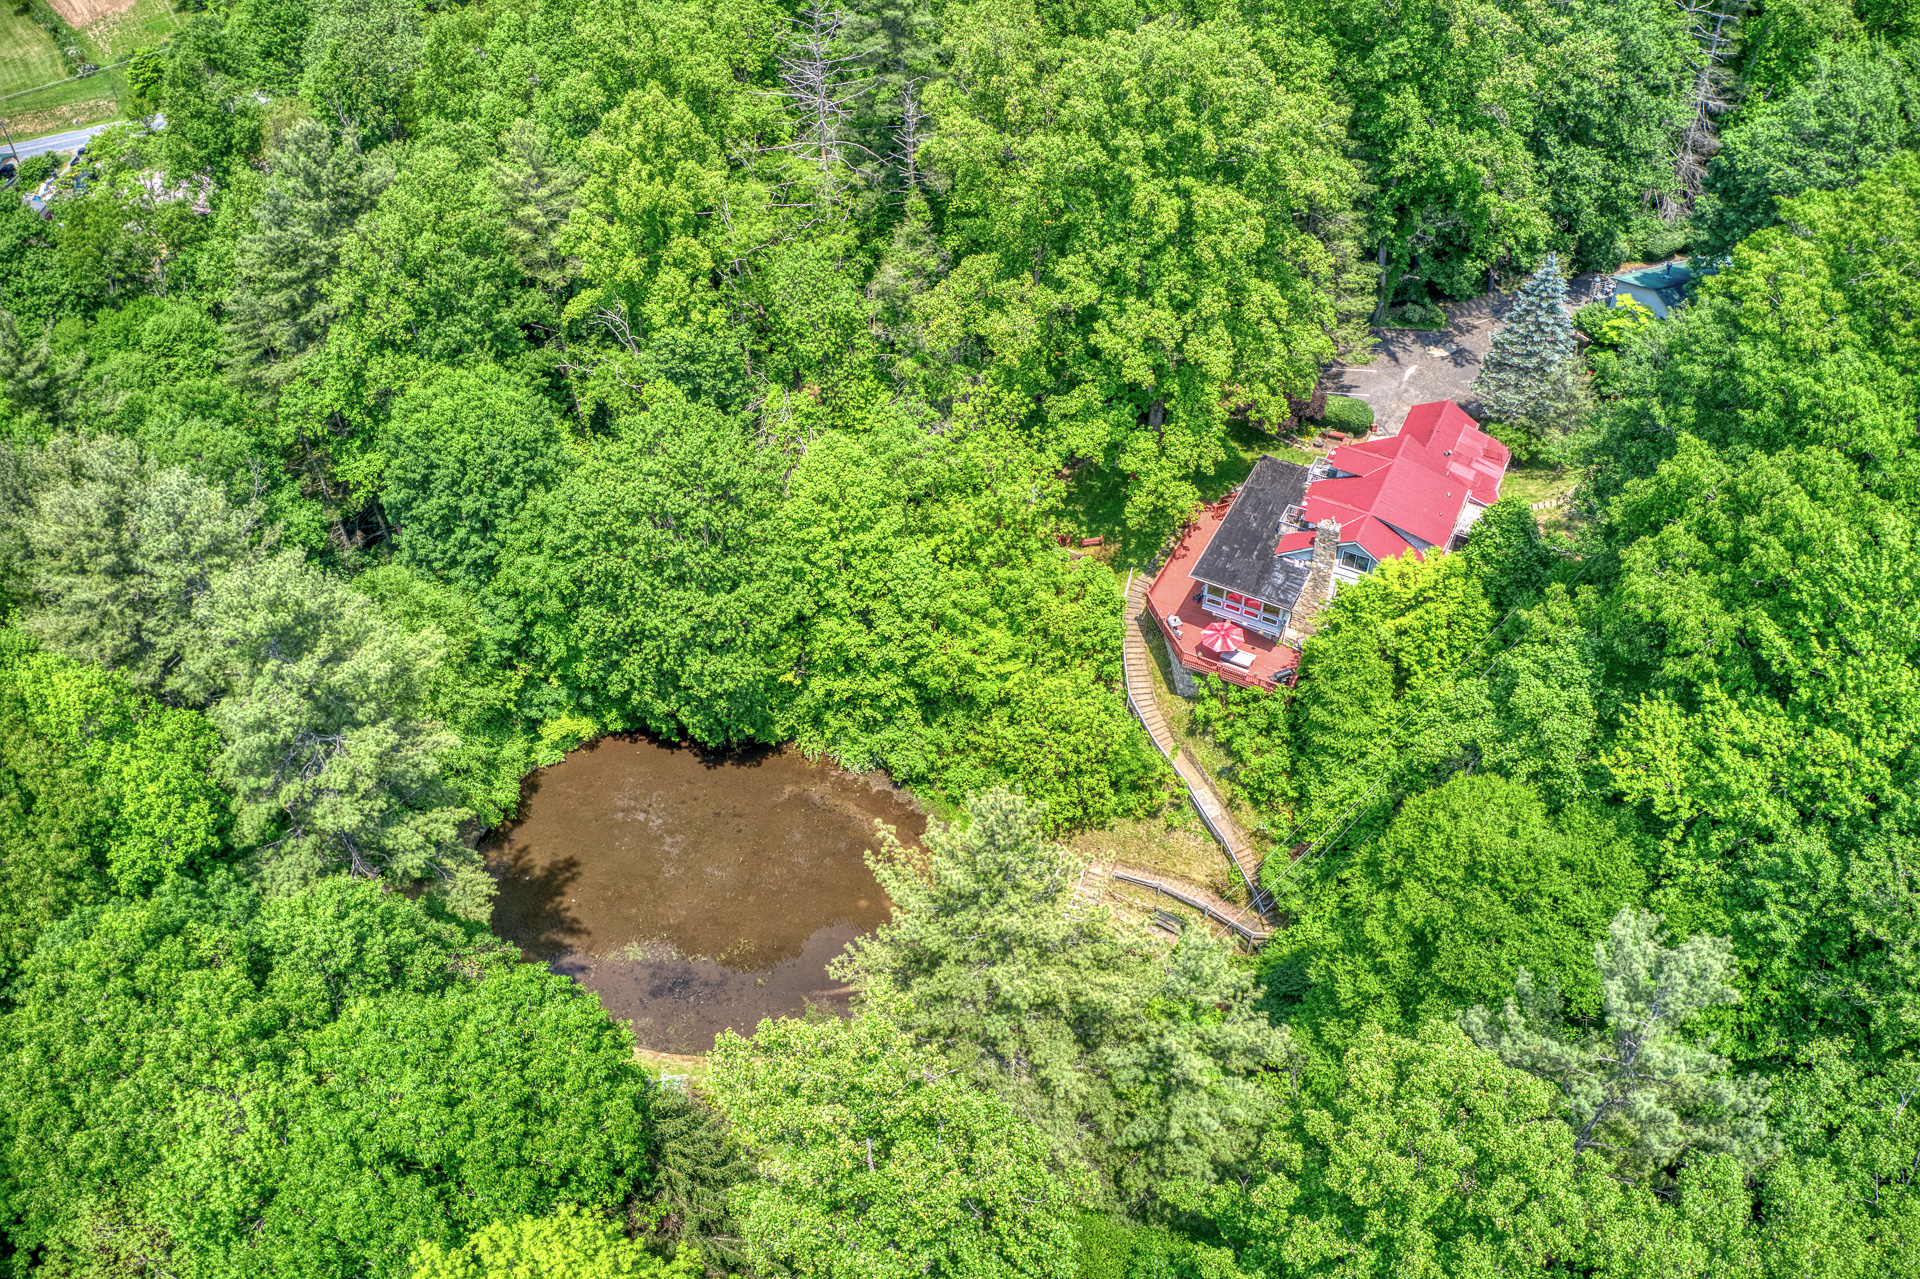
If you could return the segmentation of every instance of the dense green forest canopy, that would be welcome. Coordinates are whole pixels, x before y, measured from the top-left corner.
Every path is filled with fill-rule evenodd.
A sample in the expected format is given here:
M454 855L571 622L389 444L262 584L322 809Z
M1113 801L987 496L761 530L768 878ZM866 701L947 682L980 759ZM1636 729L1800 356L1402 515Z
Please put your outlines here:
M16 1276L883 1276L1285 1279L1313 1275L1896 1276L1920 1258L1920 610L1920 297L1920 10L1908 0L1088 0L470 0L207 0L136 80L164 127L109 128L47 205L0 201L0 1270ZM1437 304L1515 288L1539 271L1501 356L1516 452L1580 482L1569 520L1551 534L1512 496L1456 552L1388 562L1327 606L1291 691L1203 684L1189 716L1257 825L1280 926L1256 956L1190 929L1175 944L1078 896L1075 832L1154 820L1184 801L1121 691L1124 582L1281 435L1315 428L1325 367L1368 357L1371 324L1432 322ZM526 773L612 731L722 746L779 742L908 784L939 814L922 849L875 839L894 918L836 963L858 1009L722 1035L696 1087L662 1087L594 997L495 940L475 835L512 814ZM1529 394L1518 352L1558 277L1687 254L1706 276L1674 317L1582 311L1547 344L1553 394Z

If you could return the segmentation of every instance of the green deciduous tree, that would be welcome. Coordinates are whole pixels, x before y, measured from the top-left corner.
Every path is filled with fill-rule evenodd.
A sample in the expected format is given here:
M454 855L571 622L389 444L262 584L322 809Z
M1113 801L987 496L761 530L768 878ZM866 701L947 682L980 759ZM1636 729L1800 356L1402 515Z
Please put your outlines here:
M1377 249L1380 273L1374 323L1382 323L1409 273L1448 296L1476 296L1483 290L1486 271L1503 258L1533 261L1548 241L1547 193L1527 143L1533 109L1530 93L1535 48L1506 7L1474 0L1420 0L1416 4L1359 0L1332 10L1340 77L1352 104L1350 134L1373 191L1368 201L1367 238Z
M1326 290L1336 263L1314 228L1346 211L1354 180L1335 126L1339 113L1304 68L1269 69L1239 24L1157 21L1043 54L1038 22L1030 13L979 5L951 26L955 72L928 97L938 127L926 160L952 178L945 219L953 269L921 306L934 347L990 353L994 382L1036 402L1033 426L1054 458L1094 458L1129 474L1128 522L1157 529L1185 517L1198 497L1186 477L1224 457L1227 414L1236 408L1272 424L1291 418L1288 395L1305 396L1333 349L1334 311Z
M1068 1279L1077 1272L1071 1221L1083 1188L1078 1178L1050 1167L1047 1143L1013 1108L924 1048L875 1008L851 1020L764 1021L750 1040L724 1031L716 1041L709 1084L716 1104L760 1162L760 1175L733 1193L748 1255L757 1267L777 1266L826 1279L856 1276L890 1279L941 1273L998 1278Z
M314 6L297 0L237 0L225 10L227 41L242 61L246 79L277 98L296 93L300 86L303 57Z
M485 365L473 370L452 371L412 388L395 407L391 427L390 461L383 501L398 530L400 560L455 582L472 593L491 584L500 548L514 526L526 517L533 498L561 478L569 461L567 436L547 402L498 366Z
M644 727L716 744L731 740L774 740L780 676L792 669L795 655L783 626L794 610L791 570L768 522L778 499L778 458L753 439L743 421L663 392L650 410L622 418L614 438L598 441L561 483L541 496L516 538L500 589L514 599L525 639L545 670L606 728Z
M71 911L98 904L112 893L133 894L149 890L174 872L201 872L220 860L230 819L227 800L213 779L211 765L219 749L217 732L196 712L159 706L114 674L52 654L36 652L17 631L0 632L0 811L0 972L12 972L25 957L39 931Z
M1239 1272L1264 1279L1298 1276L1458 1276L1580 1267L1591 1227L1607 1220L1624 1192L1608 1179L1585 1170L1564 1127L1554 1124L1551 1090L1473 1046L1451 1027L1429 1026L1413 1039L1372 1027L1359 1032L1324 1087L1295 1095L1285 1119L1265 1138L1254 1174L1191 1196L1233 1248Z
M410 1279L490 1279L509 1274L515 1279L699 1279L703 1272L696 1253L686 1250L670 1262L652 1256L643 1244L629 1240L611 1221L582 1214L568 1206L552 1217L529 1217L485 1225L458 1247L425 1243L413 1254Z
M423 1240L455 1248L490 1222L551 1215L564 1202L594 1213L613 1211L646 1189L648 1080L632 1058L632 1038L573 983L522 965L498 943L367 882L336 877L267 903L233 883L175 884L148 898L83 912L43 939L0 1026L0 1214L11 1241L60 1268L83 1268L112 1237L144 1239L158 1263L221 1279L276 1271L325 1276L404 1275L409 1254Z
M1743 19L1740 30L1742 79L1768 97L1784 95L1806 80L1819 74L1820 62L1845 55L1867 33L1853 5L1845 0L1774 0L1758 12Z
M338 312L332 341L346 344L326 369L328 395L356 424L375 415L365 401L377 398L386 385L402 388L420 375L419 361L453 365L483 356L509 361L527 349L522 327L547 305L542 294L525 286L510 216L485 168L494 148L468 130L449 130L447 142L418 142L401 149L392 179L343 245L328 291Z
M1615 916L1606 939L1593 946L1604 1000L1600 1025L1585 1031L1567 1025L1556 985L1521 970L1513 995L1497 1013L1479 1005L1461 1016L1466 1034L1510 1065L1553 1083L1560 1091L1562 1111L1574 1132L1576 1150L1597 1149L1612 1155L1623 1172L1644 1180L1696 1153L1728 1152L1751 1164L1772 1153L1762 1115L1766 1102L1761 1080L1724 1078L1728 1061L1697 1043L1692 1024L1706 1010L1739 1000L1731 984L1733 958L1729 939L1698 935L1672 948L1661 944L1661 918L1628 905Z
M827 752L855 767L883 766L909 785L939 788L958 802L971 792L1010 785L1041 804L1057 828L1098 825L1152 804L1165 768L1119 697L1120 581L1097 559L1071 560L1047 535L1058 498L1058 478L1011 421L1019 409L984 393L970 401L963 416L937 436L896 406L868 402L856 429L830 432L810 445L788 482L775 538L804 556L803 665L785 713L788 732L809 752Z
M1612 271L1623 258L1645 253L1638 240L1650 231L1670 231L1648 203L1679 213L1673 156L1697 48L1688 32L1688 12L1670 0L1593 0L1549 5L1521 2L1502 6L1516 15L1538 47L1532 55L1528 146L1546 192L1547 211L1572 269Z
M419 8L406 0L328 0L315 8L306 39L300 96L345 133L371 141L404 136L409 124L408 92L422 52Z
M71 307L75 301L66 287L51 230L25 200L0 202L0 248L11 268L0 279L0 311L6 311L31 330ZM16 194L22 194L21 186L14 187Z
M221 19L204 14L189 21L171 42L163 78L157 88L157 105L166 122L158 140L159 157L170 179L190 182L201 177L223 182L232 169L255 157L263 140L262 108L249 91L246 61Z
M1852 187L1915 138L1915 111L1920 102L1920 82L1906 57L1884 48L1864 47L1827 58L1796 42L1791 54L1815 59L1807 82L1756 102L1728 127L1708 172L1697 216L1701 232L1695 253L1717 259L1750 234L1775 223L1782 202L1810 191Z
M116 125L91 138L85 168L68 179L60 201L50 206L50 226L65 277L64 286L77 311L122 304L144 293L165 295L207 231L206 220L194 212L195 194L191 189L169 189L153 171L158 162L158 139L129 125Z
M1583 1012L1598 1007L1590 948L1621 904L1640 899L1647 880L1630 844L1601 813L1570 809L1555 822L1531 786L1486 774L1458 777L1410 799L1381 834L1343 859L1311 909L1274 948L1268 963L1303 962L1309 987L1295 1018L1303 1023L1377 1021L1399 1031L1511 990L1516 973L1529 970L1574 993Z
M731 193L723 147L684 103L671 100L656 86L635 90L602 118L598 128L579 148L579 162L585 173L575 210L559 243L563 253L577 257L586 288L568 303L569 318L606 317L632 349L643 349L657 331L686 327L702 332L716 332L725 320L712 280L714 271L731 266L726 221L713 216ZM744 233L751 236L755 209L765 197L750 190L737 193Z

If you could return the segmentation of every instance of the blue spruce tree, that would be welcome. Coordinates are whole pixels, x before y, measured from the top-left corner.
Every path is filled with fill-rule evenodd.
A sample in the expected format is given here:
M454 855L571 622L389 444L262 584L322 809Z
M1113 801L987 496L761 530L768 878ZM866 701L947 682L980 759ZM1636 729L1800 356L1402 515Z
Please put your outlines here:
M1583 403L1583 388L1574 328L1566 307L1567 285L1555 254L1549 254L1538 270L1519 291L1508 314L1506 326L1497 333L1473 388L1491 420L1524 430L1537 438L1571 429Z

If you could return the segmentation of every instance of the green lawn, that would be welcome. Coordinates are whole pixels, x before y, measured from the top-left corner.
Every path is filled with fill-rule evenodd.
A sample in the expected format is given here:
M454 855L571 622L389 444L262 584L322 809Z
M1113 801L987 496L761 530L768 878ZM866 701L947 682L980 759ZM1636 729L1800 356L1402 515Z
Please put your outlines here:
M16 14L11 0L0 0L0 96L10 95L64 78L69 74L58 50L49 36L29 16ZM13 98L0 103L0 115L11 115L25 99Z
M1576 469L1566 469L1556 473L1551 464L1519 464L1509 468L1502 482L1501 493L1502 497L1518 497L1530 504L1571 494L1584 476L1584 472Z
M1566 469L1556 474L1552 465L1535 463L1511 467L1502 481L1501 497L1516 497L1530 504L1555 499L1562 499L1560 505L1535 511L1536 520L1548 534L1571 532L1573 511L1566 501L1585 477L1584 470Z

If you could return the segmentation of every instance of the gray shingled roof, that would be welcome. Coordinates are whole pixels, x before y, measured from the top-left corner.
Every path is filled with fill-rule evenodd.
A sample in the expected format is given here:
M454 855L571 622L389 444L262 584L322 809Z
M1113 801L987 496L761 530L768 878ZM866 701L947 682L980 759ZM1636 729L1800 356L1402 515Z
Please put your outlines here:
M1190 572L1191 577L1290 610L1311 572L1307 564L1282 559L1274 551L1281 535L1280 520L1288 507L1302 504L1308 484L1307 467L1264 455L1258 460L1212 540Z

